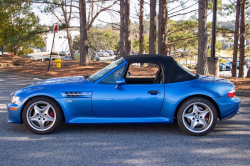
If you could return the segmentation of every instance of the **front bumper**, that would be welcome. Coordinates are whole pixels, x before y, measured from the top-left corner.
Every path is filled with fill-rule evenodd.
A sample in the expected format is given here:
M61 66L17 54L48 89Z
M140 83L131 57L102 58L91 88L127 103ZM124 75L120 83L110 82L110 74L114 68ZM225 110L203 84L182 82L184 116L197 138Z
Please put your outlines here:
M15 104L11 103L7 102L9 103L6 103L6 107L9 115L8 118L8 122L11 123L17 123L21 124L22 123L21 118L21 109L22 109L20 105Z

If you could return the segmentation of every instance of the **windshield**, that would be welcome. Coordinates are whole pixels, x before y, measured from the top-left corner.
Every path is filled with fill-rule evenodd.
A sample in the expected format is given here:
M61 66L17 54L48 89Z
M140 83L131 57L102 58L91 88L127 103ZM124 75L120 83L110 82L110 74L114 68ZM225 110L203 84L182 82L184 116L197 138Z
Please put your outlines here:
M103 76L118 66L123 63L123 59L120 59L112 63L106 67L96 73L92 75L88 78L88 81L94 82L96 81Z

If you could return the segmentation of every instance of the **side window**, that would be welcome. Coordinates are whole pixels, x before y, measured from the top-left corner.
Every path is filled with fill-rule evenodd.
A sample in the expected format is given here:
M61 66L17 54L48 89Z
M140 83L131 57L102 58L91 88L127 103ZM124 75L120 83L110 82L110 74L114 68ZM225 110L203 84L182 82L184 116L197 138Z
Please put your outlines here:
M133 63L129 65L128 71L126 74L126 83L129 84L158 84L163 83L163 72L161 66L157 64L151 63Z
M156 74L158 70L159 66L158 64L150 63L133 63L129 65L129 67L128 71L130 74L129 78L155 78L156 76Z
M126 65L123 65L123 66L112 73L101 81L100 80L100 84L116 84L116 81L122 77L124 70Z

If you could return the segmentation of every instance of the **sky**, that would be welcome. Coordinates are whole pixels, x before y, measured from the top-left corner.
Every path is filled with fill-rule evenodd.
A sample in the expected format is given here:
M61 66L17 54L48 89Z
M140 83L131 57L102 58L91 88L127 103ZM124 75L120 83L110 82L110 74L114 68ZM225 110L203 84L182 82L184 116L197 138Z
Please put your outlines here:
M54 23L58 22L57 18L51 14L49 14L41 13L39 7L41 8L45 5L38 4L34 4L36 5L33 5L33 11L39 16L41 25L42 24L48 25L52 25ZM119 18L120 19L118 14L112 14L112 15L106 12L102 12L98 17L94 23L94 25L97 24L105 24L102 22L98 20L101 20L105 22L119 22ZM138 0L131 0L130 3L130 17L132 22L137 22L139 21L137 15L136 17L136 13L138 13L139 9L139 5ZM189 11L198 9L198 4L194 4L197 2L193 0L189 1L185 6L186 7L192 6L192 7L178 13L185 13ZM191 13L193 14L188 14L181 16L173 17L170 19L175 20L179 20L183 19L186 20L190 18L190 16L196 14L197 18L198 17L198 13L196 12ZM234 20L235 16L234 15L226 17L223 17L218 14L217 17L218 21L227 21ZM169 5L169 13L175 12L181 9L182 8L178 8L174 10L171 9L178 7L176 6L179 6L179 3L174 3ZM79 27L79 19L75 19L71 21L71 26L74 26ZM144 13L147 14L150 12L150 8L149 4L145 4L144 9ZM211 11L209 11L208 19L208 22L212 22L212 15L213 15ZM118 11L119 9L119 5L115 5L111 8ZM223 0L223 3L228 3L228 0ZM113 3L111 2L106 2L108 6L108 4ZM150 0L145 0L146 3ZM75 13L78 10L74 10ZM60 15L59 13L56 14Z

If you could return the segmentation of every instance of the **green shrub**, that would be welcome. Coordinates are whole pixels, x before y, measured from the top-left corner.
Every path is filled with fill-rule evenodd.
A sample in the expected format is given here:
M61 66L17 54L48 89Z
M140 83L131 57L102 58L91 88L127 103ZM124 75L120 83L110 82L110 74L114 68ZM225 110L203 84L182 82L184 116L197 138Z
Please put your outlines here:
M58 52L52 52L51 56L52 55L58 55Z

